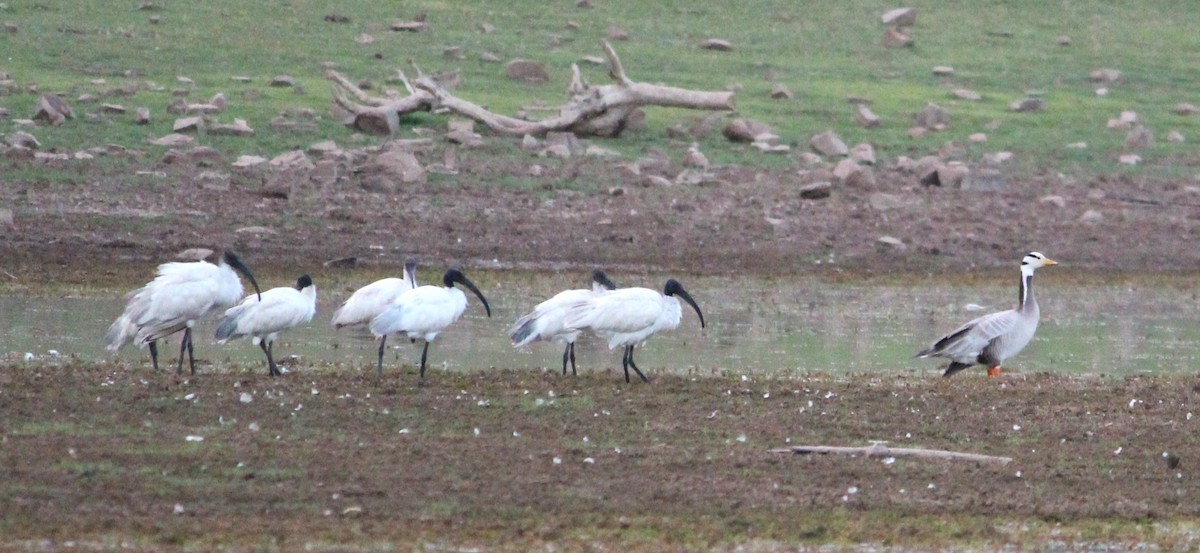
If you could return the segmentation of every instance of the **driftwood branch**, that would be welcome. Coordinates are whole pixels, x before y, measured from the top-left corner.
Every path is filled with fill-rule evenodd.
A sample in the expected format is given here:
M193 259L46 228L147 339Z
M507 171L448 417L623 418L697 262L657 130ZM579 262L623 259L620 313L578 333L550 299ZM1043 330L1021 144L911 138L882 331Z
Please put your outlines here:
M774 453L860 455L873 458L909 456L927 458L982 462L1006 464L1012 461L1012 457L1003 457L943 450L916 448L892 448L876 443L869 446L861 447L824 446L817 445L811 446L795 446L787 448L769 450Z
M528 135L541 136L554 131L568 131L580 136L617 136L623 131L631 116L646 105L712 110L731 110L735 108L734 93L726 91L699 91L633 81L626 74L620 59L606 40L601 44L609 61L609 75L616 84L593 86L582 79L577 65L572 65L572 79L567 89L569 100L554 117L533 121L494 113L474 103L458 97L435 79L421 74L411 84L409 97L395 99L372 98L340 74L332 73L329 78L334 82L334 103L348 114L342 121L347 125L363 131L384 129L393 135L399 117L413 111L443 108L481 123L501 134L519 136Z

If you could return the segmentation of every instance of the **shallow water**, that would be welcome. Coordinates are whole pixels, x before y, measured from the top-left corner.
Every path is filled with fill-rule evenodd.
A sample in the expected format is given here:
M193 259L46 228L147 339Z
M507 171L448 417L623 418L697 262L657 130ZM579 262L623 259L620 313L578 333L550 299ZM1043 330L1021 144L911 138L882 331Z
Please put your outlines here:
M679 329L652 337L634 356L645 373L798 375L817 372L938 373L939 361L912 359L912 354L961 323L986 312L1010 308L1016 301L1016 274L1010 285L960 286L913 286L834 284L811 278L769 279L694 277L682 280L704 312L708 327L701 331L696 314L686 306ZM1042 307L1042 323L1033 344L1006 364L1010 371L1121 374L1194 371L1200 356L1200 322L1194 290L1140 285L1063 285L1039 274L1036 290ZM494 273L477 280L493 309L489 320L473 295L464 318L443 333L429 349L430 370L561 367L561 348L548 342L513 350L506 337L509 324L540 301L573 284L565 276ZM0 356L17 360L69 354L88 361L117 357L149 364L147 351L129 347L114 355L103 349L102 338L108 325L123 309L122 299L0 297ZM364 332L333 331L328 318L349 293L340 289L334 296L321 289L317 316L311 324L283 334L274 351L286 367L290 356L366 369L373 368L377 343ZM207 319L198 326L195 339L197 356L220 364L264 362L261 352L246 339L219 346L211 339L215 322ZM580 371L620 367L620 350L608 350L598 338L586 334L576 348ZM421 346L393 336L384 369L418 363ZM160 363L169 367L176 361L178 339L160 345ZM617 283L659 288L666 277L642 277Z

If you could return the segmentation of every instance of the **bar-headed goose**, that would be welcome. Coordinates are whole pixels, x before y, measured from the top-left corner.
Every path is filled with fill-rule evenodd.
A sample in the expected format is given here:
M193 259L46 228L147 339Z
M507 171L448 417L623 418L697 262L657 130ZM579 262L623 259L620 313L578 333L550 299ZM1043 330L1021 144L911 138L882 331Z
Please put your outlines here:
M1039 307L1032 290L1032 281L1035 270L1041 267L1058 264L1037 251L1025 255L1021 263L1020 302L1016 309L989 314L973 320L940 339L930 347L916 354L916 358L942 357L952 360L943 375L947 377L974 365L981 364L987 367L989 376L998 376L1004 360L1018 353L1030 342L1036 331L1040 316Z

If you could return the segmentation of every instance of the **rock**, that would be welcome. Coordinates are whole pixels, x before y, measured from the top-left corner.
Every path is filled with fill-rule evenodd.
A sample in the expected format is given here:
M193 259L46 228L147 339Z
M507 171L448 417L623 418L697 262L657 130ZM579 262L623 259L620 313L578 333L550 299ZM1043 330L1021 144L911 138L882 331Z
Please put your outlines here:
M228 191L231 187L231 179L230 174L212 170L204 170L195 175L192 181L192 185L205 190L222 191Z
M242 227L235 230L235 234L277 234L277 231L264 226L248 226L246 227Z
M531 60L523 59L513 59L505 65L505 75L511 79L535 83L547 82L550 79L548 73L540 63Z
M1194 105L1189 103L1179 103L1174 108L1174 113L1183 116L1193 116L1200 112L1200 108L1198 108Z
M1067 148L1072 149L1076 149L1083 150L1088 148L1088 144L1085 142L1073 142L1075 143L1070 143L1066 145Z
M34 150L40 148L41 144L32 134L24 131L17 131L9 134L6 138L6 143L13 147Z
M1014 152L1006 151L999 151L1001 152L985 153L983 157L985 163L991 165L1000 165L1012 160L1015 156Z
M1129 122L1119 118L1108 119L1107 125L1107 129L1112 130L1119 130L1128 129L1134 126Z
M1095 90L1095 94L1100 97L1104 97L1108 95L1109 93L1109 89L1105 87L1100 87Z
M373 161L362 168L361 172L366 176L382 176L394 183L388 188L395 189L395 183L410 184L425 184L427 177L426 172L413 153L399 149L385 152L376 157ZM364 187L366 187L366 178L364 178Z
M769 93L769 96L774 99L787 99L789 100L793 98L793 93L788 86L781 84L776 84Z
M743 118L739 118L730 122L723 128L722 133L728 140L736 142L754 142L760 135L767 134L774 134L772 130L768 125L754 120Z
M355 42L361 45L368 45L372 44L376 41L375 37L367 33L362 33L355 38Z
M1142 160L1141 156L1134 154L1122 154L1118 156L1118 162L1121 164L1134 166L1140 164Z
M912 47L914 43L913 37L894 27L888 27L885 31L883 37L883 43L886 48L897 48Z
M982 99L982 95L976 91L964 88L956 88L951 91L952 95L960 99L971 101L978 101Z
M246 137L254 135L254 129L248 126L247 122L243 119L235 119L233 124L217 124L212 126L208 131L209 134L216 135Z
M1123 111L1120 115L1119 120L1132 125L1139 121L1139 116L1137 112L1133 111Z
M629 34L627 30L619 26L613 25L606 30L606 37L611 41L627 41L629 38Z
M882 250L887 251L902 252L906 250L907 246L900 239L887 235L878 237L875 244Z
M801 198L813 200L827 198L831 196L832 186L830 182L826 181L821 181L799 186L797 190Z
M1117 82L1121 77L1121 71L1110 68L1100 68L1090 72L1090 79L1095 82L1105 82L1110 83Z
M199 247L200 248L190 248L177 252L174 257L180 260L193 262L205 260L215 252L212 249Z
M1010 104L1010 109L1015 112L1039 112L1045 109L1045 99L1038 97L1027 97Z
M1092 225L1101 223L1105 219L1101 211L1089 209L1083 213L1079 219L1080 223Z
M1069 46L1072 41L1070 37L1066 35L1061 35L1057 37L1055 41L1057 45L1062 46Z
M903 7L890 10L884 13L881 18L884 25L900 27L911 26L915 24L917 15L917 9L909 7Z
M797 154L796 156L796 160L799 165L803 167L812 167L820 164L823 162L823 158L816 154L811 152L804 151Z
M442 54L444 58L454 60L462 60L466 57L463 51L463 48L459 46L451 46L453 47L448 47L443 50Z
M860 143L850 149L849 154L850 159L870 165L875 165L876 161L875 150L874 152L873 146L867 143Z
M272 87L295 87L295 80L292 76L284 74L273 77L269 84Z
M891 193L873 193L868 196L868 203L873 210L880 211L887 211L906 207L916 205L917 201L913 198Z
M700 48L708 50L721 51L732 51L733 47L732 43L726 40L713 38L705 39L700 45Z
M199 117L189 117L185 118L176 119L173 125L173 132L177 133L192 132L196 132L203 127L203 120Z
M846 145L838 135L832 129L815 135L810 140L810 144L815 151L820 154L827 157L848 155L849 151Z
M621 158L621 153L611 149L593 145L588 145L585 149L584 154L589 157L593 157L607 159Z
M260 156L246 155L241 155L232 165L233 167L240 168L247 168L256 166L269 162L266 158Z
M176 133L172 133L152 141L151 143L159 146L174 147L193 143L195 141L192 137L185 135Z
M427 29L427 23L423 20L418 20L414 21L394 21L390 26L391 31L403 32L421 32Z
M135 123L139 125L145 125L150 123L151 117L150 111L148 107L138 107L135 111Z
M949 76L954 74L954 68L950 66L936 66L932 68L933 74L939 76Z
M1049 195L1043 197L1039 199L1039 203L1053 206L1061 209L1066 207L1066 202L1063 196L1057 195Z
M853 173L861 170L861 166L854 160L846 158L839 161L835 166L833 170L833 176L839 181L844 182L849 175Z
M1180 131L1176 130L1170 130L1166 136L1166 141L1170 143L1181 143L1185 141L1184 135Z
M127 111L125 107L119 104L115 104L105 103L106 104L101 104L100 108L102 113L113 114L123 114Z
M972 143L979 144L987 142L988 136L984 133L974 133L968 136L968 140Z
M218 112L224 112L227 108L227 100L223 92L218 92L209 100L208 104L214 106Z
M906 133L910 138L920 138L928 135L931 131L924 127L914 127L907 130Z
M876 128L881 126L881 120L866 104L859 104L857 108L856 120L859 125L865 128Z
M949 127L950 121L950 117L948 111L934 103L929 103L919 112L915 115L915 122L917 126L932 130L943 130Z
M955 162L951 162L938 168L936 172L939 183L943 186L950 187L963 188L965 182L970 175L970 170L966 165Z
M699 149L698 143L693 142L689 147L685 155L683 162L684 167L706 170L709 168L709 162L707 158Z
M56 95L47 94L39 97L35 114L32 119L45 121L53 126L61 125L67 119L75 118L74 112L66 102Z
M558 147L564 149L568 154L581 150L581 143L573 133L569 132L548 132L545 137L547 147Z
M1125 148L1131 150L1142 150L1150 148L1154 146L1154 139L1153 134L1148 128L1141 126L1137 126L1130 130L1127 134L1124 141Z

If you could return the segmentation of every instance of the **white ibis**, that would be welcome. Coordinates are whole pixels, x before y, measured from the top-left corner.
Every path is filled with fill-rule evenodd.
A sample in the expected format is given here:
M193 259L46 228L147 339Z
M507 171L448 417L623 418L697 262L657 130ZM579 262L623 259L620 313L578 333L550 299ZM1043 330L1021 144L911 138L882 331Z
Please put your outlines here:
M1031 340L1035 333L1040 319L1040 310L1032 289L1033 276L1036 269L1058 263L1038 252L1031 252L1025 255L1021 263L1021 279L1018 308L985 315L968 322L949 334L941 338L930 347L917 353L916 358L941 357L952 360L942 376L948 377L976 364L986 365L989 376L999 376L1001 366L1004 360L1019 353Z
M681 319L681 307L676 296L686 301L696 312L700 319L701 327L705 327L703 315L697 304L676 279L668 279L662 293L646 288L624 288L593 296L569 306L563 325L568 329L575 330L590 328L599 334L608 338L610 350L619 345L624 346L623 363L626 382L630 382L629 367L633 369L644 382L649 381L633 361L633 350L658 331L676 329Z
M422 338L424 342L420 365L420 376L423 382L429 344L445 329L458 320L467 306L466 294L453 286L458 283L469 289L481 300L490 318L490 305L478 289L458 268L451 268L443 276L443 286L424 285L401 294L389 307L371 321L369 328L373 335L381 338L389 334L406 333L412 342ZM379 349L378 370L381 375L383 350Z
M164 263L158 267L156 278L139 289L132 291L126 295L128 302L124 311L109 328L105 336L106 347L113 352L126 344L133 343L141 347L148 345L154 367L158 369L156 341L183 329L177 372L182 372L184 350L188 355L191 372L195 373L192 330L196 322L209 314L232 306L242 297L243 287L235 269L245 275L259 294L259 288L250 270L235 253L226 250L216 266L205 261Z
M311 321L316 311L316 288L310 276L305 274L297 280L295 287L276 287L258 295L249 295L238 305L228 309L220 320L215 335L219 343L244 336L252 336L252 344L260 346L266 355L270 376L282 375L273 358L273 343L281 332Z
M573 375L577 374L574 351L574 344L581 332L580 329L566 329L563 322L570 306L598 294L602 294L617 288L601 269L595 269L592 274L592 288L565 290L540 303L529 313L518 319L510 330L510 338L514 347L521 347L536 341L548 341L565 345L562 362L563 375L566 375L568 358L570 362Z
M417 264L416 259L408 258L405 263L403 278L386 278L378 280L359 289L350 296L335 313L332 319L332 323L336 330L346 327L366 326L376 317L389 307L402 294L417 287L415 272ZM379 337L379 355L381 360L385 348L387 335ZM383 365L380 363L379 372Z

